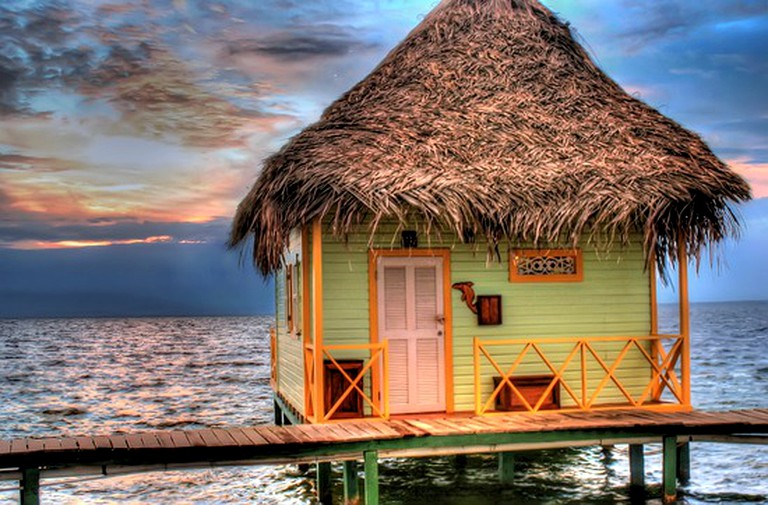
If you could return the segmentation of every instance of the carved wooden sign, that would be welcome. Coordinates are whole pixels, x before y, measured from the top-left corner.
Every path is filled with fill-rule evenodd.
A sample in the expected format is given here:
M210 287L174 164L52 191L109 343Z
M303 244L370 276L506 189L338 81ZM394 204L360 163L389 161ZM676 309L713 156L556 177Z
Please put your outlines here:
M457 282L452 284L452 288L458 290L462 293L461 297L461 301L464 301L471 311L476 314L477 310L475 302L476 295L472 287L473 286L473 282L466 281L468 282Z

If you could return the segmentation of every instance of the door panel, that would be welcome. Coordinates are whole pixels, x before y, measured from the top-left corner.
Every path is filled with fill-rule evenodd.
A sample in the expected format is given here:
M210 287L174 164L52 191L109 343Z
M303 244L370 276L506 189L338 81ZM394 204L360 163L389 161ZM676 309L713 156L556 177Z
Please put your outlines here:
M422 257L417 258L379 257L377 265L378 293L380 320L379 337L388 340L389 350L389 383L390 409L392 413L432 412L445 410L445 378L443 311L442 258Z

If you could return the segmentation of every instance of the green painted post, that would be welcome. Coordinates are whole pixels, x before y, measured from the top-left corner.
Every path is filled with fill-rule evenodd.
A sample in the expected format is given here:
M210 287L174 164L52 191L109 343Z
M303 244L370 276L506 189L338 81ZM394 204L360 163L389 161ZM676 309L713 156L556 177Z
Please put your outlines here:
M22 470L22 476L20 492L20 505L39 505L40 501L39 491L40 483L40 470L37 468L26 468Z
M677 476L679 481L682 485L687 485L690 481L690 443L687 442L679 445L677 450L678 466Z
M365 492L365 505L379 505L378 458L377 451L374 450L364 451Z
M644 453L644 446L641 444L629 444L629 451L630 477L630 488L643 489L645 485Z
M316 466L317 480L317 492L318 502L323 505L332 505L331 465L330 462L318 462Z
M677 437L673 436L663 436L663 503L667 504L676 502L677 498Z
M358 504L360 500L357 471L357 462L353 460L349 461L344 461L343 469L344 489L344 501L345 505L351 505Z
M500 452L498 455L498 464L499 480L502 485L510 485L514 483L514 465L515 455L511 452Z

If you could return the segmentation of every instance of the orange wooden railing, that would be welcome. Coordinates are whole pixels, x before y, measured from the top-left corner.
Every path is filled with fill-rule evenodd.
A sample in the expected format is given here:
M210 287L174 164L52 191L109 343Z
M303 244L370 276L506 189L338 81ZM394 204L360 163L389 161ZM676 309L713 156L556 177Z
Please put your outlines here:
M504 387L508 387L527 412L538 412L558 385L564 389L576 406L571 409L584 411L618 407L615 403L609 406L596 404L598 397L609 383L613 383L627 401L621 406L642 407L660 404L665 391L671 396L672 404L687 407L690 394L684 390L683 384L687 383L681 373L685 337L678 335L655 335L634 337L592 337L536 339L482 340L475 336L473 346L475 413L481 415L493 410L496 400ZM549 384L534 403L529 402L513 381L516 372L525 359L530 354L539 366L543 365L553 376ZM633 394L617 375L627 355L633 349L637 349L649 366L650 380L640 395ZM482 392L483 379L491 383L491 378L482 374L483 363L488 363L500 379L489 397L483 399ZM606 349L595 349L597 343L615 343L618 354L610 365L599 355ZM561 362L555 363L547 354L545 347L558 344L557 353L568 353ZM504 354L507 359L515 355L514 348L521 348L512 362L506 369L501 366L499 355ZM598 385L589 392L588 380L593 378L600 377ZM588 363L590 359L599 365L589 370ZM578 373L565 376L566 372L571 372L578 366Z
M385 419L389 419L388 381L388 350L387 341L376 343L353 345L332 345L322 346L322 360L329 362L335 371L341 374L344 379L346 387L344 391L326 411L324 402L320 401L321 389L324 384L324 370L315 366L317 361L315 355L316 349L313 344L305 344L305 373L307 417L314 423L326 422L332 419L334 415L350 394L356 392L370 409L370 417ZM339 363L338 353L360 352L368 350L368 358L364 360L362 368L353 376ZM364 386L364 379L367 374L370 378L370 395Z
M274 327L270 327L270 385L275 392L277 389L277 341L276 330Z

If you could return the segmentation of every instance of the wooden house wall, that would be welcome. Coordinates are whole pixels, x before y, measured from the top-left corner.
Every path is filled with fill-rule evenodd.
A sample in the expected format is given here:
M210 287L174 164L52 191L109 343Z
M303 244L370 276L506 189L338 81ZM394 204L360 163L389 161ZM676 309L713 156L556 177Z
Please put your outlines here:
M419 247L451 248L451 282L472 281L477 294L502 294L503 326L478 326L474 315L460 299L460 293L452 289L453 327L453 347L455 410L472 410L474 406L472 338L495 339L548 338L590 336L641 336L650 334L650 287L639 236L627 247L608 255L598 253L590 245L583 246L584 281L575 283L510 283L508 279L508 247L500 246L501 262L488 261L485 244L464 245L449 234L428 240L420 233ZM369 341L368 251L369 247L369 231L364 227L360 233L351 234L346 241L339 241L326 234L323 243L323 267L324 345L364 343ZM628 354L617 374L633 395L642 392L650 377L650 367L638 350ZM399 236L395 226L381 226L374 241L375 248L399 248ZM517 373L522 374L550 373L546 366L530 352ZM563 361L573 344L546 344L542 348L553 363ZM610 366L624 344L604 343L595 346L603 360ZM624 402L624 396L610 382L596 403L600 404ZM588 390L592 391L604 375L597 361L590 357L587 361L589 373ZM575 391L581 391L577 356L566 375ZM509 367L520 348L505 355L496 351L502 366ZM484 394L491 394L492 380L489 374L483 381ZM562 390L562 406L573 405L569 396ZM483 373L492 374L489 366L484 366ZM359 357L360 353L350 353L347 357Z
M288 331L286 316L287 292L285 270L283 269L275 275L276 297L275 304L276 310L277 350L278 360L277 364L278 370L278 380L277 389L299 413L303 414L304 406L304 382L303 343L302 336ZM301 258L301 233L293 233L291 239L291 247L285 256L293 261L297 256ZM303 300L303 303L309 303L309 300ZM302 278L302 282L306 281Z

